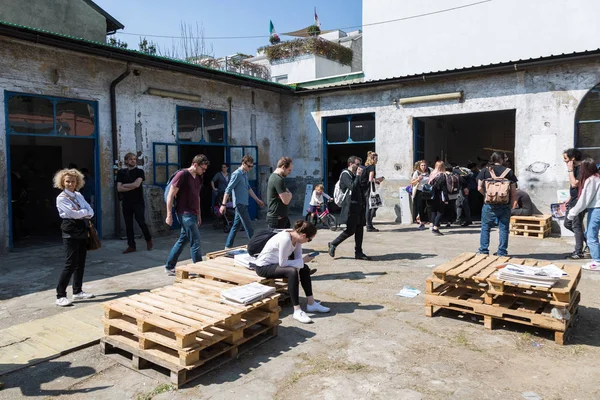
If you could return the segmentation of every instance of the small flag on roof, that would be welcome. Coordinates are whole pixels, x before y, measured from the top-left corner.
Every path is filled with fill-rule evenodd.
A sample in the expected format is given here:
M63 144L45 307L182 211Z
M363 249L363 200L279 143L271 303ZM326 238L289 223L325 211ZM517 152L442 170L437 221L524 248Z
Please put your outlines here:
M321 24L316 11L316 7L315 5L314 12L314 25L318 26L320 29L321 25Z

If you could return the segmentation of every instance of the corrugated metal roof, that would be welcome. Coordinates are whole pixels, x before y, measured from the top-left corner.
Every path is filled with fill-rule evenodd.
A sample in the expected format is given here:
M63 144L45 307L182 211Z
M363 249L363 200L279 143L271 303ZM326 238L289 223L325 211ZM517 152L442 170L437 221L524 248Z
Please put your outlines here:
M427 80L447 76L475 73L493 72L503 70L510 68L517 71L540 64L549 64L570 61L577 61L577 59L585 58L600 57L600 49L588 50L579 52L555 54L535 58L523 59L465 67L435 71L424 72L388 78L364 80L360 83L346 82L330 85L325 88L298 89L304 93L319 91L350 88L357 89L365 87L391 84L399 82L420 81L426 82Z
M21 39L28 40L38 43L42 43L42 37L54 39L50 45L57 47L59 43L64 42L78 45L78 51L88 50L87 53L97 53L103 51L109 53L104 55L115 54L126 55L130 57L136 57L134 61L142 65L151 59L155 65L157 63L164 64L163 68L170 69L168 65L177 65L190 70L201 71L211 74L211 77L218 80L224 77L241 81L250 84L255 83L265 88L271 88L281 90L293 91L295 89L288 85L278 83L229 71L224 71L203 66L181 60L155 55L150 55L140 51L115 47L108 44L89 40L72 36L7 22L0 20L0 35L13 37ZM55 41L59 38L59 42Z

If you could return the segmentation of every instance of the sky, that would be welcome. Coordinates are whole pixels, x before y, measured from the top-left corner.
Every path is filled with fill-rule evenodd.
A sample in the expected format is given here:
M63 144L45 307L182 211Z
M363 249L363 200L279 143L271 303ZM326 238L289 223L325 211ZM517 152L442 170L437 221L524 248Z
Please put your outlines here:
M160 49L170 50L179 39L154 37L150 35L174 36L180 38L182 21L195 29L196 24L203 26L208 49L212 45L213 55L218 57L240 53L255 55L257 48L268 44L269 28L269 20L273 21L277 34L298 30L313 24L315 6L323 30L354 27L346 31L359 29L362 18L362 0L314 0L310 2L299 0L283 0L279 1L259 0L144 0L93 0L101 7L125 26L116 37L128 43L128 48L137 50L141 35L130 35L125 33L143 34L148 40L156 43ZM208 38L226 36L244 37L251 36L265 36L260 38L217 39ZM279 35L283 41L293 38Z

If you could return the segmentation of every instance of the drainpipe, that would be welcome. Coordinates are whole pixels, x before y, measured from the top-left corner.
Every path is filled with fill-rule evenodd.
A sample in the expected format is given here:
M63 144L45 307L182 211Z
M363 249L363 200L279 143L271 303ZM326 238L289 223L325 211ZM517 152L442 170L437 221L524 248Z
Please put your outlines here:
M121 230L120 217L120 210L119 197L116 188L117 187L116 180L117 173L119 169L119 159L118 136L117 120L116 99L116 86L130 74L130 65L128 62L126 71L111 82L110 89L110 105L111 119L112 141L112 154L114 162L113 167L114 175L113 180L115 193L114 196L114 221L115 235L117 238Z

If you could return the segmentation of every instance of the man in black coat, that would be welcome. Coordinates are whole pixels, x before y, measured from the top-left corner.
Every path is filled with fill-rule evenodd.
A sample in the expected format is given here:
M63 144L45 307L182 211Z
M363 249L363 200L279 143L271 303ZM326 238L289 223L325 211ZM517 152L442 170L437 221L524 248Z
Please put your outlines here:
M364 231L364 227L366 224L365 214L366 210L365 196L361 184L361 175L364 169L360 167L360 159L354 155L348 158L348 168L341 173L340 178L340 188L343 193L348 193L345 198L342 207L340 218L340 223L346 223L346 228L338 237L328 244L328 252L331 257L334 257L337 246L345 240L353 235L355 236L355 258L362 260L371 260L371 258L363 253L362 246Z

